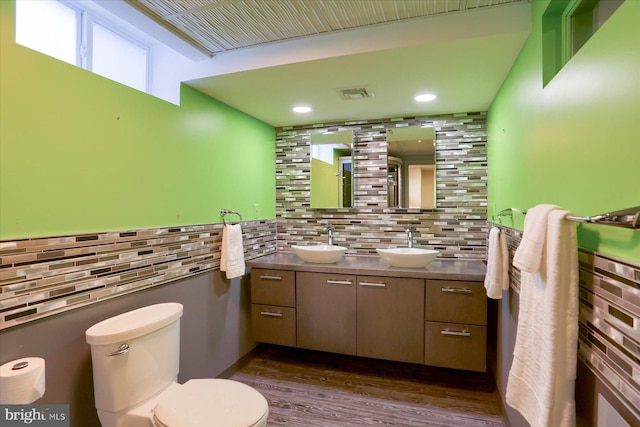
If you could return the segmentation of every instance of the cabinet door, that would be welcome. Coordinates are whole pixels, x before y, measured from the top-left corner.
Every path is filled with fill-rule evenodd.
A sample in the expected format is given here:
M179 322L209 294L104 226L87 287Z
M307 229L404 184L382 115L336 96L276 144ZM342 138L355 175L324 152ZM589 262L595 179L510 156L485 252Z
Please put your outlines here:
M382 359L415 363L424 363L424 279L358 276L357 299L357 354L361 356Z
M296 279L297 347L351 355L356 355L356 293L355 276L351 275L297 272Z

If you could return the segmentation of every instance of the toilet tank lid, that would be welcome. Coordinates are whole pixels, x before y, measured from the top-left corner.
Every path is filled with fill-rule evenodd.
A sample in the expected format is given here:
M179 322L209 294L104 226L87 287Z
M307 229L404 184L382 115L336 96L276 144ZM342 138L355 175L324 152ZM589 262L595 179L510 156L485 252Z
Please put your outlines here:
M133 310L104 320L90 327L85 333L87 343L91 345L101 345L117 343L145 335L172 323L181 317L183 312L183 308L182 304L176 303L162 303Z

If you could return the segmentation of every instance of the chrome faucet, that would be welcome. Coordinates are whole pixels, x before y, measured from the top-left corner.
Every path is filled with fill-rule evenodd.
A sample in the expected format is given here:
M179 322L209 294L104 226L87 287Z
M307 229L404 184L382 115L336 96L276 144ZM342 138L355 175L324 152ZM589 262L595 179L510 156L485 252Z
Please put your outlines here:
M405 230L405 231L407 234L407 244L408 248L413 248L413 229L411 225L409 225Z
M324 232L328 232L328 245L333 245L333 226L331 223L327 223L327 225L321 230Z

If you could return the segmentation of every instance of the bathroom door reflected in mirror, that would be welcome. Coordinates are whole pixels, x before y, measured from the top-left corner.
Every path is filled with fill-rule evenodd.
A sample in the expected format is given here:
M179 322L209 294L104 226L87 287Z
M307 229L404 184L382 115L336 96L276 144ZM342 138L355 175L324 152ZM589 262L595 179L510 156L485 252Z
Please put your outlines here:
M316 133L311 135L311 163L310 208L341 208L354 206L353 196L354 180L353 175L352 146L353 138L352 131L341 131L337 132Z
M436 208L435 171L435 132L433 127L410 126L412 127L392 128L387 130L388 178L388 206L400 208Z

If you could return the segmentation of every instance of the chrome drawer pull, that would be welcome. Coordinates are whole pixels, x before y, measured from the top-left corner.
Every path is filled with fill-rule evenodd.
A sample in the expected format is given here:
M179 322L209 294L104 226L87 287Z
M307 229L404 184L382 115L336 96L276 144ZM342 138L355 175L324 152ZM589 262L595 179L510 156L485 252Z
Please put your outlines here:
M466 337L470 337L471 335L470 331L465 329L466 330L456 330L445 329L441 330L441 335L459 336Z
M449 293L453 293L468 294L472 293L472 290L468 288L453 288L447 287L445 288L441 288L442 292Z
M129 349L130 348L128 344L124 343L125 344L120 345L117 351L110 353L109 353L104 356L110 357L128 353Z
M386 287L386 284L383 282L376 283L368 282L360 282L359 284L360 286L377 287Z
M278 313L268 312L262 311L260 314L264 316L277 317L283 317L283 315L282 313Z
M261 274L260 279L267 280L282 280L282 277L280 276L262 275Z
M351 281L345 280L344 281L338 280L332 280L330 279L325 282L328 284L332 284L347 285L351 285L352 283Z

